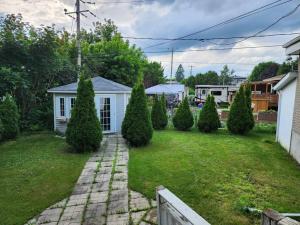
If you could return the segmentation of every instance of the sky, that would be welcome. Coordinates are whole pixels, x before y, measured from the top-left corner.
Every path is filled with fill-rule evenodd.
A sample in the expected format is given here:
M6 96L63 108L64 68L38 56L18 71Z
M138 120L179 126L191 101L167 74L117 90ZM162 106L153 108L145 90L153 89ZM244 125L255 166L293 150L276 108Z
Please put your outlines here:
M281 45L292 39L300 34L300 7L295 12L288 14L300 4L300 0L276 0L255 0L250 1L240 0L147 0L142 1L132 0L94 0L96 5L82 4L82 9L90 9L97 17L82 18L82 27L89 29L94 21L108 19L112 19L124 37L177 38L203 30L186 38L194 39L254 36L258 31L266 30L258 35L285 33L299 33L292 35L264 37L254 37L246 39L218 39L205 41L193 40L162 41L158 40L142 40L128 39L132 43L143 49L150 61L161 62L165 70L165 76L171 76L171 49L174 48L174 57L173 76L179 64L183 65L186 77L192 74L214 70L219 73L224 64L228 64L229 68L234 70L236 75L243 76L248 76L255 65L260 62L267 61L283 62L286 58L285 51L281 46L264 48L242 48L247 47ZM10 13L21 13L26 21L36 26L54 24L60 29L65 28L71 32L75 32L75 21L64 14L64 10L74 11L75 0L0 0L0 17ZM203 31L206 28L271 3L275 3L270 6L241 19ZM217 48L227 48L227 50L212 50ZM157 46L152 46L163 42L165 43Z

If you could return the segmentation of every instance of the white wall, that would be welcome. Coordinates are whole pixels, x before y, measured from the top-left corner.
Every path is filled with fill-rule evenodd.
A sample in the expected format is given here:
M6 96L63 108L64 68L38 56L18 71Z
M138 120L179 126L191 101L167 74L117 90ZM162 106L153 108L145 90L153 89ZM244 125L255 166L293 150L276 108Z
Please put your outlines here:
M293 119L294 107L295 100L296 86L296 80L292 82L279 92L279 107L278 112L277 131L277 135L276 133L277 140L283 147L289 151L290 149L291 138L292 130Z

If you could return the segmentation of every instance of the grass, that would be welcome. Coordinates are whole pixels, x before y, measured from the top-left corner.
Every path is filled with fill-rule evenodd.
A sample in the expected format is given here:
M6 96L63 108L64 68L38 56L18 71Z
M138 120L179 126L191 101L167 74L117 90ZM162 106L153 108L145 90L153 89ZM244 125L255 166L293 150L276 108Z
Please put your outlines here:
M0 144L0 220L0 224L11 225L17 225L26 223L30 219L51 205L67 197L71 192L89 155L87 154L75 154L67 151L67 146L64 140L55 136L51 133L37 134L22 136L16 140L7 142Z
M260 218L246 213L244 207L255 207L259 209L272 208L281 212L300 212L300 168L281 146L274 142L275 137L271 127L266 130L261 126L247 136L229 135L226 130L221 130L217 133L211 134L203 134L195 130L190 132L181 132L170 129L163 131L156 131L150 144L145 147L130 149L129 174L129 185L131 189L141 192L150 198L155 198L155 188L160 185L167 187L209 222L214 225L247 225L260 224Z

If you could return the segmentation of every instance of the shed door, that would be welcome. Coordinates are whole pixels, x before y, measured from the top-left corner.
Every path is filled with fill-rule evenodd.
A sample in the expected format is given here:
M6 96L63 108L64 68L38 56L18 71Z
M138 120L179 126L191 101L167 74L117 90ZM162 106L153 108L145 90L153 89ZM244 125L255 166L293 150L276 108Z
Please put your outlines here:
M116 122L116 116L115 109L116 105L115 96L113 95L101 95L99 99L99 116L101 124L102 130L105 133L115 132Z

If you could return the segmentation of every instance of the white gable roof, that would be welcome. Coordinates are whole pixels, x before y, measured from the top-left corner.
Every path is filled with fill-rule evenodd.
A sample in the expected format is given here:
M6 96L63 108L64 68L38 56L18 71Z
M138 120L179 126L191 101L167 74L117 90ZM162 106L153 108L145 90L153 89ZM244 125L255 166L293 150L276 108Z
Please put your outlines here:
M273 88L273 90L278 91L283 89L290 83L298 77L298 73L296 72L290 72L282 78Z
M185 86L182 84L161 84L148 88L145 90L146 94L178 94L180 92L184 92L185 90Z

